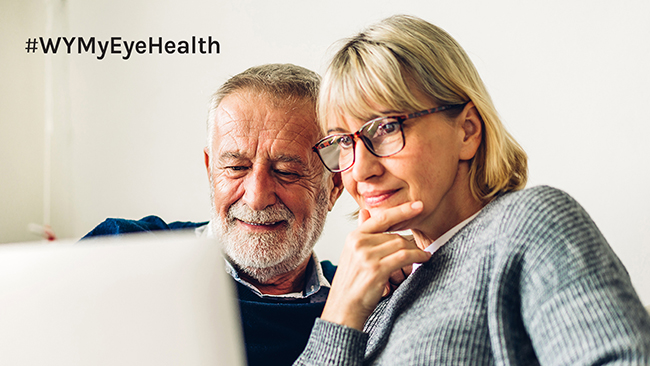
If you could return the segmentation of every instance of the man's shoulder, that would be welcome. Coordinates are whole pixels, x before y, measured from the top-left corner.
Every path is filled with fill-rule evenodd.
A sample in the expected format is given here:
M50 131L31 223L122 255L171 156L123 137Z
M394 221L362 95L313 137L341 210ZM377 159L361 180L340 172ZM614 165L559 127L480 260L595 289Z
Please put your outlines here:
M332 281L337 267L328 260L325 260L320 262L324 277L331 283Z
M126 234L126 233L147 232L170 230L188 229L206 225L208 221L204 222L178 221L167 223L159 217L154 215L150 215L137 220L118 218L108 218L98 225L81 239L81 240L93 237Z

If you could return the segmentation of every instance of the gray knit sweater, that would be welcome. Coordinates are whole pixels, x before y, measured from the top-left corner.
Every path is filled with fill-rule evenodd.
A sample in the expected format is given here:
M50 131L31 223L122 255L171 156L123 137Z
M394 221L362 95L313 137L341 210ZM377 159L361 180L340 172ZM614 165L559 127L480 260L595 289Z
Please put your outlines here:
M477 217L455 235L397 289L391 297L382 301L366 323L364 332L317 319L307 347L294 365L549 365L599 365L603 364L650 365L650 318L637 297L625 269L585 211L567 194L549 187L538 187L502 195L486 206Z

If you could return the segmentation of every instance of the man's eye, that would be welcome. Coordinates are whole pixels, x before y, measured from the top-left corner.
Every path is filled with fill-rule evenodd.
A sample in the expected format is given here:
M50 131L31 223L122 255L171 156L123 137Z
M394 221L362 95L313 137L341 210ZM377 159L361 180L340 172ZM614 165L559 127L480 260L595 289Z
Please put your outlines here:
M294 173L295 172L286 171L276 170L276 174L281 175L279 176L294 177L298 177L298 174Z
M291 171L279 170L275 170L275 173L278 180L285 183L294 183L300 180L303 177L299 174Z
M242 171L248 169L248 167L246 166L226 166L225 169L233 171Z

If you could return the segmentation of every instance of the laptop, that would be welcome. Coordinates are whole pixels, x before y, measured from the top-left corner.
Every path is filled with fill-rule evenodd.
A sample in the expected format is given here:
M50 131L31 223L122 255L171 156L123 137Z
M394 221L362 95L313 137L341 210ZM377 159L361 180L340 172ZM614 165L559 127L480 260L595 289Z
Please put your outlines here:
M188 234L137 234L89 240L77 243L71 241L6 244L0 244L0 365L85 365L245 365L243 341L234 285L225 271L219 244L213 240Z

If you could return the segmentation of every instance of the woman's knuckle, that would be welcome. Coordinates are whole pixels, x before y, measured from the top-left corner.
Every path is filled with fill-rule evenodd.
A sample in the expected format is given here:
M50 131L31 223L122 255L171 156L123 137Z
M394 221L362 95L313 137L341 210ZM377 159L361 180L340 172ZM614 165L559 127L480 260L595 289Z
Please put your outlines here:
M401 250L396 253L396 259L399 261L404 261L408 259L408 252L404 250Z

